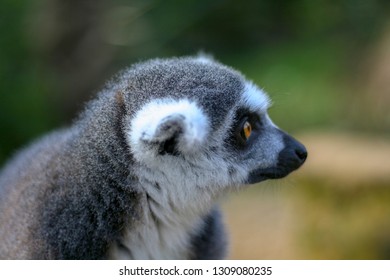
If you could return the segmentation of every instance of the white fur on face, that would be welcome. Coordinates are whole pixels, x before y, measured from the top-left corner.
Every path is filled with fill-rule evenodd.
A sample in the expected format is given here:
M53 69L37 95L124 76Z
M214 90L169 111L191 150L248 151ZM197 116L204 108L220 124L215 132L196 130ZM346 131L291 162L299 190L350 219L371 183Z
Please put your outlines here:
M270 99L266 93L260 89L254 84L251 82L246 82L242 98L244 104L250 109L255 112L264 113L266 112L269 107L270 107L271 103Z

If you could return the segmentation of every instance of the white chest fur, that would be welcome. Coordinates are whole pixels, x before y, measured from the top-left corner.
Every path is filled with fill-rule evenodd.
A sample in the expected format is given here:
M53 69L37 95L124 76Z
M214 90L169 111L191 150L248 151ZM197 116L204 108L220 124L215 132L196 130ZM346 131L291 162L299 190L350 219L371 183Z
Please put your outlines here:
M182 213L177 213L170 211L166 211L159 209L154 203L146 202L148 205L143 212L143 219L138 223L130 228L124 229L123 237L120 241L112 245L109 252L109 259L142 259L140 260L156 259L160 260L167 259L187 259L191 257L191 238L197 233L202 226L203 221L200 216L186 215Z
M110 251L110 258L115 259L141 259L145 260L152 259L188 259L190 256L191 237L189 228L181 228L173 229L161 227L159 228L154 224L147 224L149 225L144 225L135 231L133 230L126 230L124 237L120 244L114 244Z

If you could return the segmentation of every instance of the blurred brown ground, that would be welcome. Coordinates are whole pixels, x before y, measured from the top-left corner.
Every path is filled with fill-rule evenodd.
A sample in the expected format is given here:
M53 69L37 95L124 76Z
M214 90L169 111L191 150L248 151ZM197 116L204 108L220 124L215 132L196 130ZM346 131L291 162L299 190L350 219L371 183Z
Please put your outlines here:
M370 136L318 131L296 136L306 146L309 152L308 160L302 168L283 180L266 182L251 187L239 193L230 195L223 203L226 221L230 234L231 245L230 258L235 259L390 259L390 140Z

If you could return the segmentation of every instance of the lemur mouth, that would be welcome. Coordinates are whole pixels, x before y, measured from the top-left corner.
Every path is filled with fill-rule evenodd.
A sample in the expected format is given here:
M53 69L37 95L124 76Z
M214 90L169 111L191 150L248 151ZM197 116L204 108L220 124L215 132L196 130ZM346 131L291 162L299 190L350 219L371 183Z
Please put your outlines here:
M299 142L290 136L286 134L284 136L285 148L279 153L278 160L278 164L275 166L267 168L261 168L253 170L248 176L247 183L250 184L258 183L265 180L270 179L278 179L282 178L286 176L303 165L307 158L308 153L305 147Z
M278 167L274 167L262 169L258 169L251 172L248 177L247 182L249 184L253 184L270 179L280 179L287 176L288 175L293 171L299 168L299 166L295 168L289 168L285 166L276 166Z

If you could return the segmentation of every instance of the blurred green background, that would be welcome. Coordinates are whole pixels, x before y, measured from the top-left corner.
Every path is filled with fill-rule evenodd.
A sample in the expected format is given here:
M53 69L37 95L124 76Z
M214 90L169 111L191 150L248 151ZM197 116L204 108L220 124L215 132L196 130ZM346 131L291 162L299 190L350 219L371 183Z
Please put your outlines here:
M316 1L302 0L289 1L277 0L222 1L188 0L81 1L77 0L3 0L0 10L0 164L33 139L52 129L70 124L83 106L116 71L132 63L149 58L189 55L202 51L212 54L218 60L238 69L270 94L274 102L270 114L275 123L300 139L308 148L309 158L305 166L285 180L265 183L231 195L222 202L231 236L231 252L229 257L233 259L390 259L390 2L386 0L320 0Z

